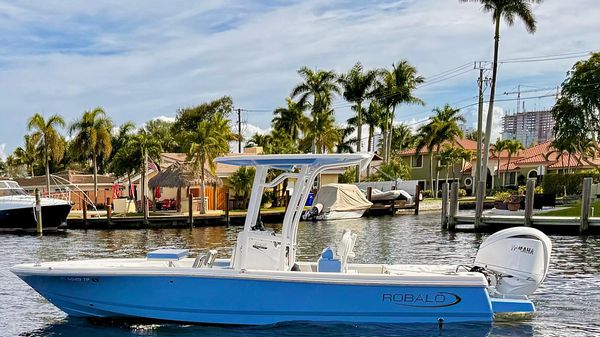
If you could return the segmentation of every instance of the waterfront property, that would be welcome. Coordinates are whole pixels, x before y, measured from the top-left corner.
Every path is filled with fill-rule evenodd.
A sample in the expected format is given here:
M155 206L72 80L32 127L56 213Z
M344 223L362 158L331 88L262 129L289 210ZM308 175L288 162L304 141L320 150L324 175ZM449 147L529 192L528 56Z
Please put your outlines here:
M70 200L73 204L72 210L81 210L83 205L88 204L95 199L96 194L100 205L111 204L116 195L115 186L116 178L110 175L98 175L97 190L94 190L94 182L93 175L72 170L67 170L53 174L50 179L50 191L46 191L46 176L38 176L19 178L13 179L27 192L33 196L36 189L40 190L43 196L49 196L66 200Z
M586 157L577 152L570 154L564 153L553 148L550 140L512 154L505 150L500 152L490 151L487 172L488 177L487 182L487 188L504 187L513 188L524 185L527 179L533 178L537 179L538 186L542 182L545 175L562 172L577 172L596 168L600 166L600 158L591 156ZM447 176L450 183L454 181L459 182L459 188L465 189L468 193L472 193L475 177L475 172L472 168L477 164L474 155L471 161L463 161L456 165L450 167L448 173L436 158L436 153L433 154L434 163L433 164L434 170L433 186L431 186L430 179L429 167L432 156L430 150L426 147L418 153L413 149L406 150L400 153L401 158L411 166L411 179L418 180L423 189L440 189ZM476 142L465 139L456 139L453 143L447 142L447 146L453 146L472 151L476 151Z

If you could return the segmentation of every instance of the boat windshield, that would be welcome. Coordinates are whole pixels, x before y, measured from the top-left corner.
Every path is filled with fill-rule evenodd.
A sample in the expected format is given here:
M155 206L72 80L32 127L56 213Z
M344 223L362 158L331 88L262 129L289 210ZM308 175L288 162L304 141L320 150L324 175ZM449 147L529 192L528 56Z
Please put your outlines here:
M0 197L5 196L15 196L28 195L25 190L19 186L16 182L10 181L0 181Z

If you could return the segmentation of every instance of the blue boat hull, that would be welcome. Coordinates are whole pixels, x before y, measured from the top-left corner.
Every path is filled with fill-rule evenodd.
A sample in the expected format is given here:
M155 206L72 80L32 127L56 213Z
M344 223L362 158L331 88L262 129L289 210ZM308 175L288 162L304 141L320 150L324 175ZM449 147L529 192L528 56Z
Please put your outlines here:
M350 284L267 280L229 277L175 276L71 276L19 275L28 284L56 306L70 315L80 317L131 317L196 323L257 325L291 321L390 323L439 323L464 322L491 321L493 317L491 301L485 288L472 286L454 287L411 286L372 284Z

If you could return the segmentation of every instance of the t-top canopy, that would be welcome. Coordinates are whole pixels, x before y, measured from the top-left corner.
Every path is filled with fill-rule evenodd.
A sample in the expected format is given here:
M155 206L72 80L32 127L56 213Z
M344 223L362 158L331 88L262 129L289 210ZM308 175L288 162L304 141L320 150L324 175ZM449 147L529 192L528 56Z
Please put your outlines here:
M339 164L340 167L344 166L361 165L361 170L365 168L371 160L374 154L369 153L358 153L356 154L286 154L264 155L247 155L223 157L216 158L214 162L238 166L266 166L270 168L274 168L284 170L292 170L295 166L306 165L317 167L322 166Z

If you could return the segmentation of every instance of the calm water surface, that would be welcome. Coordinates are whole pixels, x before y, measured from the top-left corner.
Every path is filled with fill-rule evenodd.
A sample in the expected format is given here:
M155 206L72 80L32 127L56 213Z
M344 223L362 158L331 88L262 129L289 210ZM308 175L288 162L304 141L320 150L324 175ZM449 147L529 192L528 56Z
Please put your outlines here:
M117 336L311 336L315 335L332 336L600 336L600 237L552 236L553 252L549 277L539 290L532 296L538 310L534 317L504 317L491 324L471 324L447 325L441 330L431 325L369 325L292 323L258 327L224 327L123 322L90 322L86 320L70 318L47 302L7 269L14 264L39 261L112 257L143 257L148 250L160 246L186 247L199 253L211 248L219 250L221 256L228 256L240 227L209 227L190 230L155 230L71 231L66 234L42 237L7 235L0 236L0 336L82 336L86 337ZM417 216L402 216L315 223L302 223L299 230L300 260L316 260L323 247L336 243L344 228L350 228L359 235L356 247L356 262L403 263L472 263L478 247L486 235L442 232L439 228L439 216L435 214L424 214Z

